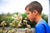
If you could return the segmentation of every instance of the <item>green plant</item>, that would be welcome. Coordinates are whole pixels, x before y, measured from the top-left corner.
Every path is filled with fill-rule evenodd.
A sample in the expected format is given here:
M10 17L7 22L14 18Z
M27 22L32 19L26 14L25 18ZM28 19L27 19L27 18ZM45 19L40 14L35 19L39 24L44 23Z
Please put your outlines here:
M16 15L15 13L14 17L12 17L13 20L11 24L10 22L10 27L16 27L17 28L21 26L20 24L22 19L22 16L20 14Z

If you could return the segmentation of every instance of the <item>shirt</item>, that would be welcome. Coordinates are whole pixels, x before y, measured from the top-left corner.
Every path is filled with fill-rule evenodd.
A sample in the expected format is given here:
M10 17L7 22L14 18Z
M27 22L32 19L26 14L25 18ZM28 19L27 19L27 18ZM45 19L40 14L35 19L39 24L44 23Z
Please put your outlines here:
M50 27L45 20L41 20L36 24L35 29L36 33L50 33Z

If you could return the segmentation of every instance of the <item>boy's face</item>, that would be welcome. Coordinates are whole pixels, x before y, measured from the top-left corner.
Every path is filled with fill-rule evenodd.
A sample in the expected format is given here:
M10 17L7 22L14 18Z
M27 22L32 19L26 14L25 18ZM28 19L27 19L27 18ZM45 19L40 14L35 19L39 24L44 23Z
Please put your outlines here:
M31 12L27 9L29 8L26 9L27 15L27 17L31 20L29 21L34 21L36 13L35 12Z

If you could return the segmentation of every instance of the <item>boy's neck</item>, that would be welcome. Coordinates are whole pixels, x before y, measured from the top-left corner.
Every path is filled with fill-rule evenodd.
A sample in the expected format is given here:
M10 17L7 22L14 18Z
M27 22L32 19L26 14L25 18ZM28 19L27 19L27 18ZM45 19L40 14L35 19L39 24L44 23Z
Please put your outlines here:
M41 15L40 15L36 17L35 22L38 23L41 19L42 21Z

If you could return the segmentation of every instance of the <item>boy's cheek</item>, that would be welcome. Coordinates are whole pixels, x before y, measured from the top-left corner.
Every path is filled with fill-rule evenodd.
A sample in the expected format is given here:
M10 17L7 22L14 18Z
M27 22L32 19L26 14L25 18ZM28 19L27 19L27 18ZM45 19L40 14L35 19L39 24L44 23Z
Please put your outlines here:
M33 16L31 15L27 15L28 18L32 21L33 20Z
M35 20L32 18L30 18L31 23L33 21Z
M33 21L33 17L32 16L28 16L29 20L32 21Z

